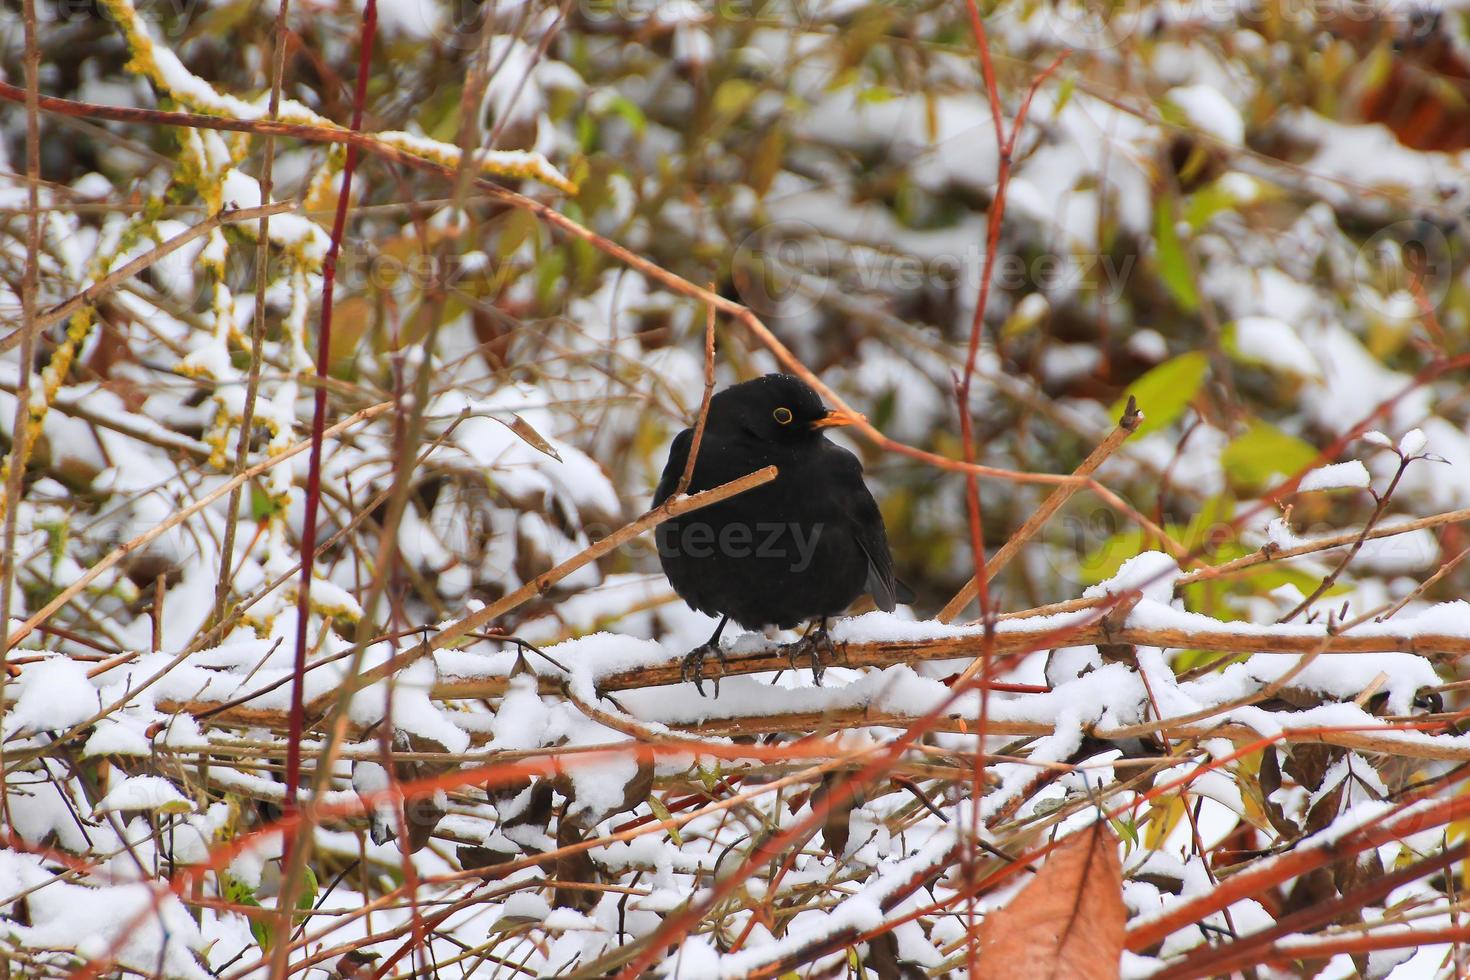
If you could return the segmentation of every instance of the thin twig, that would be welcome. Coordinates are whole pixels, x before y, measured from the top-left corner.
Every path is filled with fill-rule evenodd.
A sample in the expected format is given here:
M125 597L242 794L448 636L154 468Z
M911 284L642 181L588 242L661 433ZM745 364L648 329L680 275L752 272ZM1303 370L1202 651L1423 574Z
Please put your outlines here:
M323 265L322 302L316 356L315 373L319 383L315 390L301 546L303 554L298 592L295 650L295 679L291 691L292 745L298 747L301 727L311 588L314 568L318 508L321 490L321 467L327 402L325 381L328 371L336 268L350 203L352 181L358 157L358 147L349 143L343 168L334 221ZM367 0L363 14L351 132L361 130L374 36L377 27L376 0ZM287 757L286 804L288 810L295 807L300 758L298 752Z
M1470 553L1469 546L1448 560L1443 562L1435 572L1401 599L1382 612L1371 616L1367 614L1343 625L1345 630L1371 618L1376 622L1383 622L1392 618L1410 602L1422 595L1454 570Z
M992 579L1067 501L1083 486L1079 483L1058 486L1012 535L987 563L986 574ZM1136 431L1143 418L1131 396L1126 408L1116 427L1072 473L1079 477L1090 476ZM958 593L943 608L936 617L941 622L952 622L975 597L979 591L976 579L972 577Z
M1371 532L1383 516L1396 488L1414 457L1401 457L1397 469L1388 486L1381 495L1376 495L1376 507L1347 552L1329 574L1321 580L1311 593L1302 599L1295 607L1280 618L1277 622L1288 623L1307 609L1333 586L1361 549Z
M262 214L257 232L255 300L252 319L250 361L243 404L239 424L234 471L237 475L247 467L262 365L270 258L269 214ZM243 487L237 487L231 493L227 504L213 619L216 624L224 620L233 576L234 547ZM284 71L289 0L280 0L273 31L271 83L267 117L273 120L278 116ZM260 199L268 204L274 190L273 175L275 136L268 133L264 139L260 184Z
M40 180L39 79L40 57L35 0L25 0L23 10L25 41L24 69L25 79L27 202L29 208L26 250L22 287L22 321L19 330L21 351L17 367L18 383L10 452L5 469L3 551L0 555L0 698L4 697L7 678L6 657L12 645L10 626L16 570L16 543L19 507L28 452L31 377L34 370L34 342L40 328L35 321L41 245ZM0 816L10 823L8 781L2 776L5 770L3 748L0 743Z
M249 468L143 533L120 545L76 579L48 603L15 629L8 642L8 648L12 649L53 614L72 600L94 581L129 555L138 551L171 529L226 495L235 487L311 447L311 440L305 440ZM384 402L362 410L332 426L324 432L324 436L335 435L359 423L379 416L392 407L392 402Z
M988 39L976 0L967 0L967 8L979 55L995 133L997 156L997 181L987 217L986 251L981 271L963 375L955 386L964 461L973 466L977 459L971 408L971 393L997 256L1016 143L1025 121L1033 95L1065 57L1065 52L1034 79L1018 110L1009 135L1003 133L1001 101L994 73ZM974 673L977 663L984 678L991 675L995 623L988 583L994 572L988 572L984 548L982 507L977 474L971 469L964 474L967 523L974 570L971 580L978 596L985 635L980 657L965 673ZM989 693L981 689L975 757L972 769L971 803L972 826L979 824L982 791L983 747L988 728ZM973 901L967 904L967 920L973 929L975 908ZM967 849L967 860L973 864L973 846ZM976 840L979 834L966 834L967 840ZM974 973L975 962L969 964Z
M692 479L707 420L710 403L715 383L714 357L715 343L715 308L711 305L706 305L705 344L705 383L699 412L696 420L685 466L673 496L682 496L686 491Z
M92 304L123 282L134 277L184 246L225 224L259 219L264 220L273 215L295 210L298 205L290 200L246 208L223 209L117 268L71 297L37 315L34 321L37 331L44 330ZM18 330L0 339L0 354L8 351L23 340Z
M317 523L321 492L321 468L327 408L326 378L329 368L337 264L351 200L352 182L358 158L358 148L349 144L343 166L334 219L323 265L322 299L317 344L315 373L319 383L315 390L301 541L302 560L297 598L295 648L285 780L284 811L289 815L296 811L300 777L300 744L304 721L304 688L307 666L311 592L316 554ZM308 855L306 834L285 840L284 872L277 904L279 912L278 935L288 935L297 894ZM366 0L363 11L351 128L354 133L362 128L377 20L377 0ZM290 945L282 941L273 952L272 973L284 975L287 965Z

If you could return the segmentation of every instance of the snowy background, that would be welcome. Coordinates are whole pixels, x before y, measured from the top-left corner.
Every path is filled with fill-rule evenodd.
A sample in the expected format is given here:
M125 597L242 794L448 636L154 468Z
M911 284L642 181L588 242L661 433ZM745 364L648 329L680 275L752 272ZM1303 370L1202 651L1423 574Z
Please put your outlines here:
M1066 475L1109 433L1132 394L1146 421L1072 498L990 583L997 632L1002 667L981 718L980 691L947 686L980 652L985 629L933 620L974 571L961 476L848 436L883 510L899 575L919 593L913 607L846 620L835 633L852 658L824 678L752 665L704 699L670 667L714 625L671 595L646 534L516 603L506 597L645 511L673 436L693 419L703 388L705 306L651 273L471 183L395 162L389 151L457 169L468 147L486 176L679 277L751 309L784 347L891 439L954 459L964 456L953 386L965 366L1002 162L969 16L963 4L637 0L465 4L381 0L363 111L375 148L359 156L338 266L327 388L327 435L307 636L304 830L282 819L309 453L283 454L310 438L325 259L346 156L339 144L117 118L113 106L268 119L278 7L241 0L35 2L40 93L73 103L40 113L39 250L30 251L24 98L0 102L0 418L14 527L0 752L0 954L36 977L90 969L175 977L299 975L598 976L634 965L676 976L961 976L970 969L970 923L1005 905L1028 874L975 883L1105 811L1118 835L1130 932L1212 893L1234 872L1400 813L1416 799L1459 800L1469 755L1457 658L1469 652L1470 280L1463 271L1470 189L1470 16L1456 4L1000 3L982 10L1006 129L1044 68L1015 147L970 405L979 460L1002 469ZM1459 871L1415 874L1381 895L1370 884L1462 840L1459 812L1213 909L1121 958L1125 976L1174 968L1281 918L1342 898L1346 912L1296 929L1328 944L1291 971L1406 978L1456 974ZM278 118L317 130L351 121L363 7L292 0ZM983 540L993 553L1039 508L1050 486L982 479ZM715 376L722 386L780 366L769 344L722 315ZM265 182L289 209L268 223L223 221L135 274L110 275L214 215L260 204ZM25 17L13 3L0 14L0 79L24 92ZM505 611L428 653L419 643L499 600ZM1409 929L1439 937L1369 952L1341 941ZM44 323L27 366L16 343L27 307ZM830 802L841 773L864 772L856 798ZM282 853L311 843L305 870L282 872ZM734 656L759 658L769 639L745 635ZM262 463L235 498L230 477ZM981 747L1005 758L973 773ZM301 912L275 914L284 889Z

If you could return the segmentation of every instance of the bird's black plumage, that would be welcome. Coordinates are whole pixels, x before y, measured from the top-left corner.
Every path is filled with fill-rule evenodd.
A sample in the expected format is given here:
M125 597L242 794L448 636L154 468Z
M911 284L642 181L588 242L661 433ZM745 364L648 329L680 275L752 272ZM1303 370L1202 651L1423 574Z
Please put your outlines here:
M866 592L886 612L912 597L896 582L881 513L864 482L858 457L825 438L824 429L850 420L828 410L813 390L793 375L772 374L727 388L713 396L688 493L710 489L772 464L779 468L776 480L727 500L662 523L656 533L662 567L675 590L693 608L754 630L770 625L785 628L839 614ZM694 430L686 429L675 438L653 502L658 506L674 492L686 466ZM718 629L708 647L718 653Z

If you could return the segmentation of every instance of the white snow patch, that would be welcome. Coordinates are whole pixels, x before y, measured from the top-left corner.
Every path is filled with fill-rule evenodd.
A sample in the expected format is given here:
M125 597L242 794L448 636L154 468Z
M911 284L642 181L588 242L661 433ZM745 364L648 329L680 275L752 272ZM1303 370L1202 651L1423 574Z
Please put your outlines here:
M1111 579L1089 587L1083 593L1084 598L1099 598L1121 594L1135 590L1140 591L1146 599L1167 605L1172 599L1175 583L1181 573L1177 562L1164 552L1148 551L1139 554L1125 561Z
M101 708L97 689L93 686L81 664L64 657L55 657L27 667L22 671L17 702L4 719L3 729L6 737L25 730L40 731L62 730L90 720Z
M185 797L168 780L153 775L139 775L127 778L111 789L95 809L96 813L132 810L160 811L171 813L193 812L195 808L193 803Z
M1245 134L1245 126L1239 110L1224 94L1210 85L1198 84L1171 88L1165 97L1181 110L1191 124L1206 134L1213 136L1232 146L1242 145Z
M1370 486L1370 475L1366 467L1357 459L1342 463L1332 464L1314 469L1305 474L1298 485L1298 492L1306 492L1353 488L1361 490Z
M1323 375L1322 368L1309 348L1302 341L1296 330L1284 321L1271 316L1252 315L1239 318L1233 325L1233 339L1236 350L1242 359L1304 378L1320 379Z

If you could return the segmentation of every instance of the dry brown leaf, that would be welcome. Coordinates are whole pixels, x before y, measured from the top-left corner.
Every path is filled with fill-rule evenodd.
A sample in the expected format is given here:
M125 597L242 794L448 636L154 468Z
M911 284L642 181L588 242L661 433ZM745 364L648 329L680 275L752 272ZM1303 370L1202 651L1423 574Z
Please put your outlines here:
M1055 849L1035 877L1006 907L988 914L979 929L980 954L975 980L996 980L1021 976L1050 980L1117 980L1124 946L1126 914L1121 898L1122 880L1116 837L1105 821L1100 821L1066 839Z
M496 420L501 422L530 446L560 462L561 458L552 445L528 423L518 415L512 414L509 421L496 416Z

